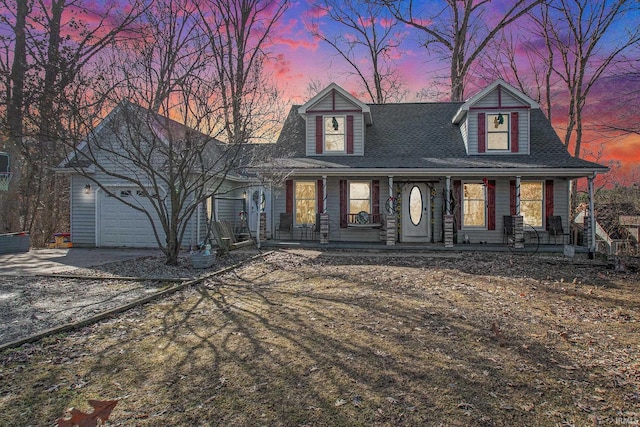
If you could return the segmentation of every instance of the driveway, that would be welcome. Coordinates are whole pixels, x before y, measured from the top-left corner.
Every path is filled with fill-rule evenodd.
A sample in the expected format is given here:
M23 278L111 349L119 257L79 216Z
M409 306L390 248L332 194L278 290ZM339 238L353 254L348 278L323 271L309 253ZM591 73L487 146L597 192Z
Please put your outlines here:
M108 263L122 261L147 256L158 256L162 253L157 249L125 249L117 248L113 249L97 248L72 248L68 249L38 249L23 253L0 255L0 275L29 276L44 274L58 273L75 269L95 266Z

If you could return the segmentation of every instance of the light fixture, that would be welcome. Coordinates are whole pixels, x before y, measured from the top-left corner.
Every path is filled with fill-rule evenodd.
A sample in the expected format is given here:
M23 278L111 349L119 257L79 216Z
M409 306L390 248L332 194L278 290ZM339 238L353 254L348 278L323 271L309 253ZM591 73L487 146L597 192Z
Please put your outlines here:
M243 191L242 196L245 201L247 200L247 191L245 191L247 190Z
M332 121L332 125L334 130L337 131L339 128L339 124L335 116L334 118L333 116Z
M85 184L84 189L84 193L86 194L90 194L91 190L91 184L87 183L89 184Z

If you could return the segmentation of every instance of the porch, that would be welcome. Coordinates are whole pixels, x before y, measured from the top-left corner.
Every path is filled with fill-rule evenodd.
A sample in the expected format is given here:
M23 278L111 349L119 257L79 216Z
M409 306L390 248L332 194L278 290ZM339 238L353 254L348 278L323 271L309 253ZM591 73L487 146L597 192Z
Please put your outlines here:
M450 253L463 252L502 252L526 255L532 255L534 250L526 245L523 249L509 248L506 244L498 243L482 243L458 244L452 247L446 247L442 242L432 243L406 243L398 242L394 245L386 245L385 241L375 242L359 242L353 241L331 242L322 245L319 240L310 240L304 239L300 240L286 239L269 239L260 243L262 248L282 248L293 249L297 248L338 251L343 250L376 251L405 253L416 252L446 252ZM551 243L540 243L535 254L565 254L565 245L560 243L553 243L553 238ZM571 245L574 254L588 254L588 247Z

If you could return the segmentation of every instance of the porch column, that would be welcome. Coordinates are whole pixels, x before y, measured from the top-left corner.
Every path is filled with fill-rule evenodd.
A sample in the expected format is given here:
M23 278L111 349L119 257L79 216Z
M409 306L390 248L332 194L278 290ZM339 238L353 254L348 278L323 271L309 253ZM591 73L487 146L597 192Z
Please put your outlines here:
M256 228L257 232L256 233L256 247L259 249L261 246L261 241L264 235L263 231L262 216L262 212L261 203L263 195L264 195L262 185L258 189L258 198L257 213L256 217L257 221Z
M454 215L452 214L451 203L451 176L446 176L445 187L445 214L443 219L444 221L444 243L445 247L454 247L453 237L454 239Z
M514 248L521 249L519 248L524 248L524 227L523 218L521 214L521 177L516 175L516 187L515 214L513 218L513 224Z
M589 218L588 241L589 245L588 253L589 259L593 259L596 251L596 221L594 209L594 180L595 176L588 177L589 206Z
M327 175L322 176L323 184L323 211L320 215L320 244L329 244L329 216L327 212Z
M321 213L327 213L327 177L325 174L323 177L322 175L323 185L323 212Z
M386 243L386 245L395 245L397 237L397 216L394 208L391 202L394 196L393 191L393 176L388 176L388 197L389 205L385 212L383 225L384 224L381 234L384 233L384 240Z
M450 215L452 214L451 209L451 176L446 176L445 189L445 213L446 215Z

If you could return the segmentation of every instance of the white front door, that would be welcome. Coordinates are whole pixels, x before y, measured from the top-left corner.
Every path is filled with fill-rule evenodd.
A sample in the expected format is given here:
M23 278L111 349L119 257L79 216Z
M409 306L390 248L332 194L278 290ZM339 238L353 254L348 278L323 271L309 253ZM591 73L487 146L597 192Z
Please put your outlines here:
M402 242L430 242L430 224L431 220L430 215L430 204L429 189L425 183L408 183L403 186L402 197Z

